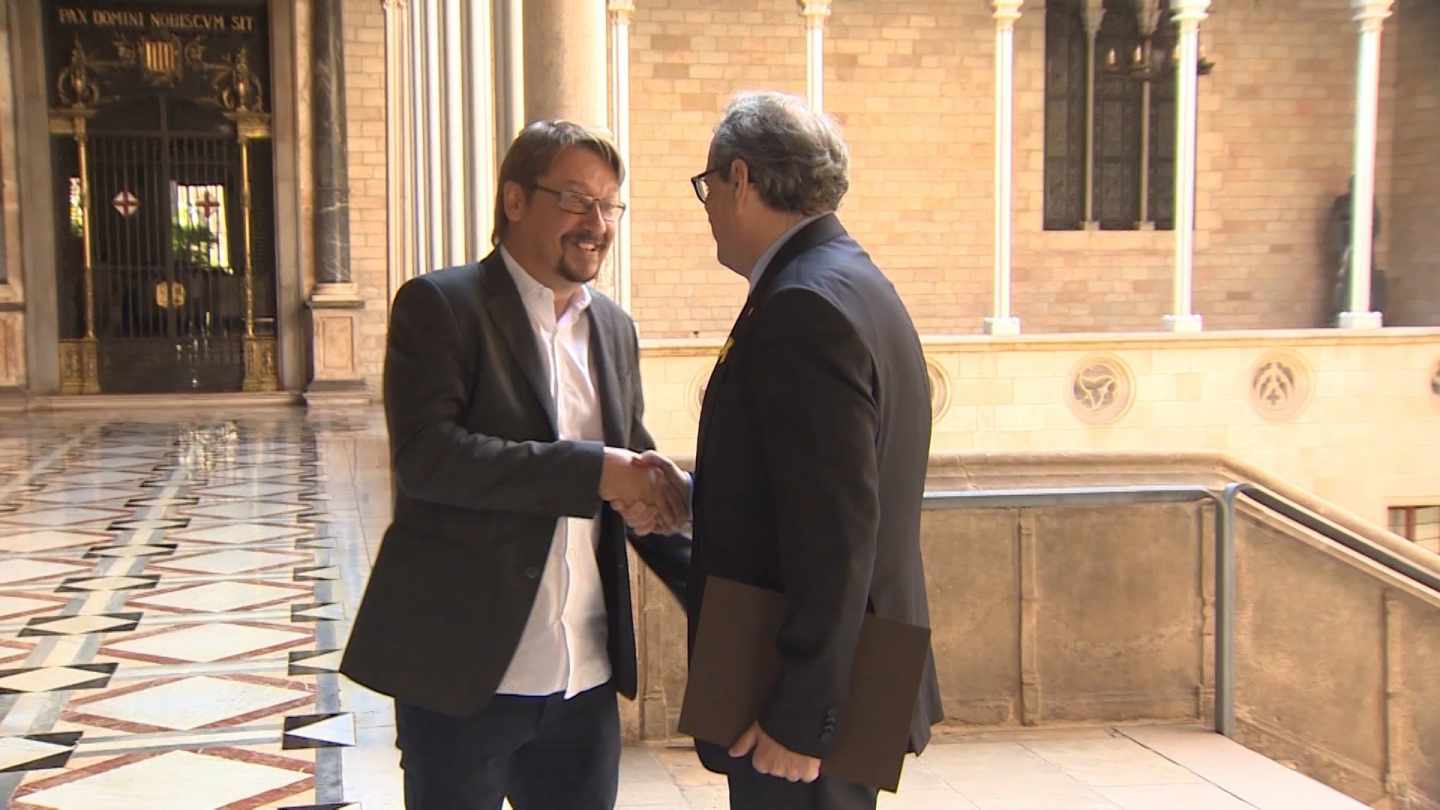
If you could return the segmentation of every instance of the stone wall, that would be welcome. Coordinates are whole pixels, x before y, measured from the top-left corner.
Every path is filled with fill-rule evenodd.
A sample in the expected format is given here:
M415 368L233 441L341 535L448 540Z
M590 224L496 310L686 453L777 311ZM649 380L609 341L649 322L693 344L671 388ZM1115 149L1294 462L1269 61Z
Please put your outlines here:
M1147 721L1215 723L1217 596L1213 505L1191 504L928 509L921 524L936 665L948 728L973 730ZM1432 807L1440 795L1434 751L1440 732L1433 713L1440 646L1440 596L1256 507L1241 505L1236 526L1235 711L1240 742L1369 804L1406 790L1419 807ZM646 610L641 717L649 738L673 734L686 685L683 615L659 583L648 577L639 599ZM1149 475L1182 472L1154 461ZM1422 566L1440 574L1440 562Z
M1384 526L1389 505L1440 504L1440 364L1440 331L1430 329L1351 333L1328 329L1285 332L1209 333L1196 336L1025 336L1011 340L976 336L926 339L936 417L931 452L1090 451L1222 452ZM693 455L701 392L712 368L719 341L650 342L641 355L647 402L646 422L664 453Z
M1351 174L1357 30L1346 0L1299 0L1290 3L1219 3L1202 28L1203 48L1218 67L1200 82L1195 308L1210 329L1293 328L1323 325L1331 270L1323 241L1329 206ZM853 181L841 218L894 280L922 332L933 334L978 332L990 306L993 244L993 23L987 6L935 0L889 0L836 6L826 30L826 107L843 125L852 147ZM643 335L654 337L714 336L727 332L746 286L715 261L704 213L684 180L703 169L711 129L729 97L739 90L769 88L804 93L803 24L791 0L741 0L723 14L700 0L638 2L633 36L634 302ZM1169 307L1175 237L1172 232L1059 232L1042 230L1044 13L1027 5L1016 30L1014 306L1026 332L1156 331ZM1395 48L1384 54L1378 187L1383 216L1389 212L1390 135L1407 76L1424 70L1397 70ZM1388 44L1405 23L1403 16L1385 29Z

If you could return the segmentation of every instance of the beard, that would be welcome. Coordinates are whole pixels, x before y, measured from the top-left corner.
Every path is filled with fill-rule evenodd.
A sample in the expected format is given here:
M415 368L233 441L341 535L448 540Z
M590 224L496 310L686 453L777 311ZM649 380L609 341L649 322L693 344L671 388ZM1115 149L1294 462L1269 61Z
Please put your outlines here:
M559 276L572 283L584 284L594 280L608 252L610 240L603 234L583 231L569 234L562 238L562 249L557 261L556 271ZM595 245L593 251L580 246L587 243ZM572 259L578 254L581 260L576 262Z

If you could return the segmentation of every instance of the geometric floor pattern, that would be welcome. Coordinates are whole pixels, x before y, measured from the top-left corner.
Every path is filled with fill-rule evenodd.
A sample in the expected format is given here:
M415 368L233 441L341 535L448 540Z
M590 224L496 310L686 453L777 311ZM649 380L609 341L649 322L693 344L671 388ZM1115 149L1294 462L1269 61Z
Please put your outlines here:
M266 409L216 416L163 412L106 420L87 413L7 417L0 424L0 805L15 810L109 810L349 806L339 778L341 749L356 744L355 717L340 705L336 649L343 645L338 536L353 531L354 510L332 515L321 437L363 426L366 417L318 419L297 409Z

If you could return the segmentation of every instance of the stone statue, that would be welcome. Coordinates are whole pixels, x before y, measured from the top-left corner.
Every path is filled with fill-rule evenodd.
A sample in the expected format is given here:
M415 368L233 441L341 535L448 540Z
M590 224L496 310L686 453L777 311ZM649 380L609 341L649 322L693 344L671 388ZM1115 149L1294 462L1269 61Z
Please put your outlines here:
M1348 191L1336 197L1332 205L1329 218L1328 245L1332 267L1336 268L1330 301L1330 326L1338 325L1340 313L1348 310L1351 271L1352 199L1355 178L1351 176ZM1386 275L1374 260L1374 244L1378 242L1381 232L1381 215L1377 204L1373 210L1370 310L1383 313L1386 305Z

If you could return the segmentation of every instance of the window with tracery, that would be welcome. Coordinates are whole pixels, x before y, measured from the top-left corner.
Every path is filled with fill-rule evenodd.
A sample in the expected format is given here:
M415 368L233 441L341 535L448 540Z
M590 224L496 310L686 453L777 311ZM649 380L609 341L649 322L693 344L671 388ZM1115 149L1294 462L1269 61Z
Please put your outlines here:
M1176 33L1170 18L1169 0L1049 0L1046 7L1044 193L1044 228L1048 230L1080 230L1090 226L1104 230L1173 229L1176 121Z

